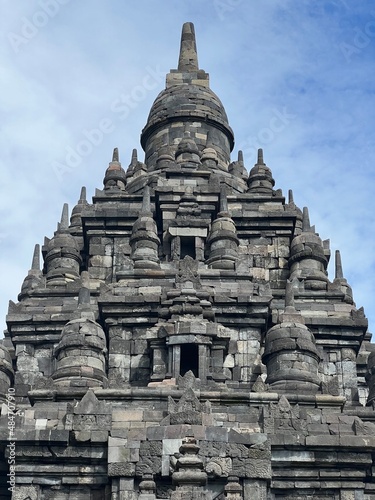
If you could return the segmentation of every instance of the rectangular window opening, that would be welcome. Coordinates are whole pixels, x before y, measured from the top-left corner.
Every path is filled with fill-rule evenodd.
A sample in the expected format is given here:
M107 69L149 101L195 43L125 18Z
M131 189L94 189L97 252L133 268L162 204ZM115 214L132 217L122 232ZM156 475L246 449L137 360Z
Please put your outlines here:
M181 347L180 373L183 377L190 369L193 372L194 376L198 378L199 374L199 363L198 344L182 344Z
M189 256L196 260L196 250L195 237L181 236L180 239L180 257L182 260L185 256Z

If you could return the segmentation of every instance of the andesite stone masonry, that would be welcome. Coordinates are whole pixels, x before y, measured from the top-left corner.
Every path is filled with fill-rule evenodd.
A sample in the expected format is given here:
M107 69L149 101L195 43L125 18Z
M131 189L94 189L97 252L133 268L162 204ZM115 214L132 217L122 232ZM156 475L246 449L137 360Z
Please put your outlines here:
M165 89L156 97L141 135L144 162L134 149L127 169L122 168L117 147L105 173L102 187L88 203L85 187L70 214L66 204L55 234L35 249L31 268L23 283L17 303L10 301L5 337L0 344L0 499L27 500L279 500L375 500L375 354L363 309L356 307L349 283L345 280L339 251L335 252L335 277L331 281L326 270L331 254L328 240L324 242L310 223L308 210L295 205L291 190L285 199L259 149L253 168L246 168L241 151L235 160L231 158L235 138L222 103L209 86L209 75L199 67L193 23L183 24L178 67L167 75Z

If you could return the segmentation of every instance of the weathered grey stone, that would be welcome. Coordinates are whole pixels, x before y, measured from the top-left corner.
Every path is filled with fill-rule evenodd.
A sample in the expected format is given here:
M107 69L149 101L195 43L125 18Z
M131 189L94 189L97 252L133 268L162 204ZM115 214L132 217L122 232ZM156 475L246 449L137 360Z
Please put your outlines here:
M113 462L108 464L108 476L112 477L116 476L125 477L130 477L135 475L135 465L131 463L126 463L120 462L122 463L115 463Z
M343 275L340 253L335 254L335 277L331 283L326 272L331 250L310 225L307 208L302 211L294 204L292 192L286 202L260 149L253 169L246 165L241 151L233 162L230 157L235 141L223 105L209 87L208 74L199 67L193 25L184 24L178 69L169 72L166 87L154 101L140 139L146 155L143 163L134 149L128 170L122 168L117 148L91 203L87 202L84 188L69 221L67 205L54 235L43 244L43 270L39 261L39 245L35 248L32 266L22 286L18 304L10 302L5 338L0 344L0 444L6 458L0 459L0 497L9 471L16 471L14 499L96 500L107 498L134 500L196 500L337 499L369 500L375 496L374 461L375 358L363 310L355 307L351 289Z

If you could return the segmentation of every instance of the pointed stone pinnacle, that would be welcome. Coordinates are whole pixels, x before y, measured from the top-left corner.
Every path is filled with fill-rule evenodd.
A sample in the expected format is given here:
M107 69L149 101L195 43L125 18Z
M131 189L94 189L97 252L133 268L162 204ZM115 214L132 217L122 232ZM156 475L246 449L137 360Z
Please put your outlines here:
M182 30L180 50L178 67L178 71L198 71L198 61L196 44L194 24L189 22L184 24Z
M220 212L228 212L227 192L226 186L222 186L220 189Z
M288 192L288 203L290 204L294 204L294 200L293 191L290 189Z
M82 306L85 305L90 305L90 282L89 273L86 271L82 271L81 276L82 287L80 288L78 298L78 305Z
M244 151L240 150L238 152L238 161L237 159L238 163L244 164L242 163L244 163L243 152Z
M150 193L150 189L148 185L146 185L144 189L142 202L142 206L141 213L146 214L152 213L151 212Z
M113 152L112 161L113 162L119 162L119 155L118 148L114 148Z
M134 168L137 164L138 160L137 153L137 149L134 148L132 151L131 161L130 166Z
M295 310L294 295L293 285L294 286L293 280L287 280L286 284L285 293L285 310L289 309L288 310L288 313L291 309Z
M303 232L310 232L311 230L309 215L309 212L307 207L303 207L303 221L302 228Z
M263 153L263 149L259 148L258 151L257 160L257 164L262 164L262 165L264 164Z
M116 171L120 171L122 170L120 161L119 159L118 148L114 148L113 151L112 155L112 159L109 163L108 167L105 174L107 176L108 173L111 172ZM104 182L105 184L105 179Z
M40 245L38 244L36 244L34 250L31 269L40 271Z
M79 199L79 203L82 202L80 203L85 203L87 202L86 193L86 187L83 186L81 189L80 197Z
M67 203L64 203L62 213L60 224L58 225L58 229L60 230L64 230L68 229L69 225L69 208Z
M83 287L79 289L78 301L78 305L81 306L86 305L90 305L90 290L88 289L89 288Z
M341 258L341 255L339 250L336 250L335 255L335 279L342 279L344 278L343 273Z

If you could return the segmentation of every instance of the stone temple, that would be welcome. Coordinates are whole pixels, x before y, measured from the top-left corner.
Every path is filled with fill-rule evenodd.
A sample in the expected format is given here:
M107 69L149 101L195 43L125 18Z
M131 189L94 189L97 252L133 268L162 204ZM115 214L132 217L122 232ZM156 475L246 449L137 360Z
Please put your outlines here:
M344 276L339 252L335 251L335 278L328 279L329 241L322 241L309 220L308 210L296 207L291 191L286 201L259 149L255 165L247 170L241 152L235 161L230 156L235 141L223 105L210 88L208 74L199 68L193 24L183 25L178 68L167 74L166 87L154 101L140 139L146 158L140 162L134 149L128 169L122 168L117 148L104 175L103 186L88 203L84 189L70 215L65 205L56 232L40 249L36 246L31 268L22 285L18 303L10 302L6 333L0 348L1 449L0 468L0 499L33 500L225 500L271 500L276 499L375 500L375 356L364 312L354 305L351 288Z

